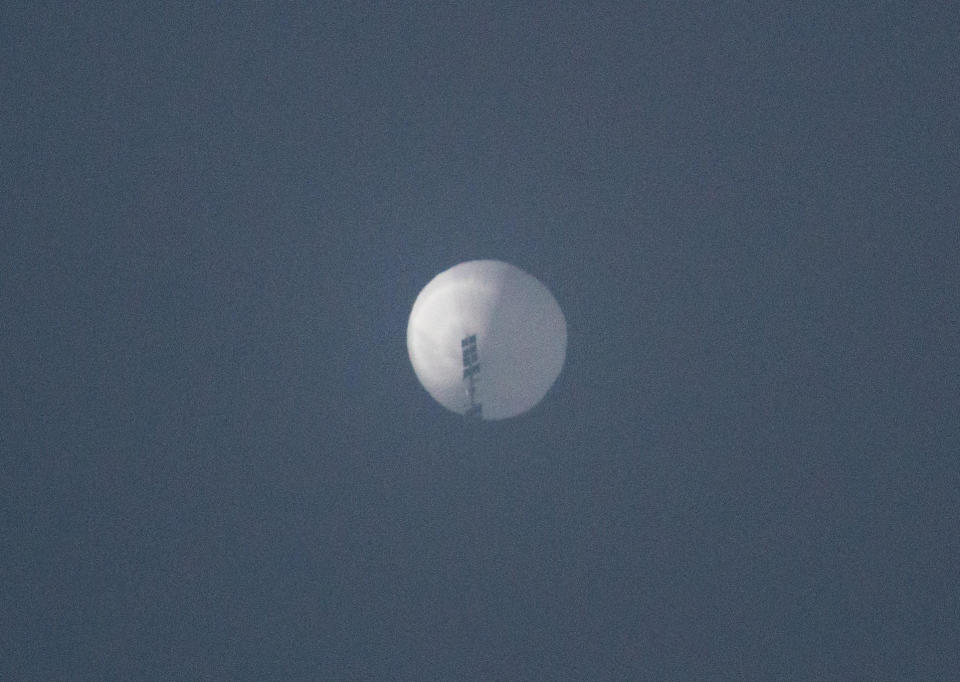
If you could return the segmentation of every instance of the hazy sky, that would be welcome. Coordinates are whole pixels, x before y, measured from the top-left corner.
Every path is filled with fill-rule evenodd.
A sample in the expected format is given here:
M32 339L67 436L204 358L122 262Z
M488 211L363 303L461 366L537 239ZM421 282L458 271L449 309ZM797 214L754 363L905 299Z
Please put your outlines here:
M435 3L2 3L0 24L0 676L6 679L122 678L319 679L943 679L960 674L960 358L960 15L954 2L792 3L492 3ZM508 260L541 280L561 303L570 333L566 367L543 403L520 419L476 425L440 408L418 384L405 352L406 319L418 291L439 271L474 257Z

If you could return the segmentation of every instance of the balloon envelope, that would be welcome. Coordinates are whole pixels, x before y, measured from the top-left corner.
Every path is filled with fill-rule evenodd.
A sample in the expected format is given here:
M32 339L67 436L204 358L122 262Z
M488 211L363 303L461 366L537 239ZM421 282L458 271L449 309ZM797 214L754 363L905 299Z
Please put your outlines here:
M432 397L445 407L460 414L480 412L484 419L503 419L521 414L537 404L556 380L564 363L567 337L565 319L559 305L546 287L535 278L516 267L501 261L480 260L461 263L437 275L418 295L410 315L407 331L408 352L417 377Z

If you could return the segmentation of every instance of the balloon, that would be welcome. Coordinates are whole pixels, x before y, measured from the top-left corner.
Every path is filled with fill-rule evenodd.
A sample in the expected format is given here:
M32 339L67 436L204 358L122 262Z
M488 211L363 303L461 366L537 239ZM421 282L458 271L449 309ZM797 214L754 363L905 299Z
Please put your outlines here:
M509 418L527 411L539 403L557 378L564 363L567 338L565 318L556 300L541 282L518 268L502 261L476 260L459 264L437 275L419 294L411 311L407 331L408 354L418 379L435 400L451 411L490 420Z

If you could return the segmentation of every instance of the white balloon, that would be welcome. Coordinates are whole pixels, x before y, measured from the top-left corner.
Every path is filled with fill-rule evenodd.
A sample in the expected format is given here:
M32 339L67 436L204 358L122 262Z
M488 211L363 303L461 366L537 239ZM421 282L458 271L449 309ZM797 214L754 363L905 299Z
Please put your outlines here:
M418 379L434 399L448 409L461 414L482 413L483 419L494 420L515 416L532 408L543 398L558 376L564 363L567 338L565 318L558 304L547 288L535 278L516 267L501 261L478 260L461 263L437 275L419 294L411 311L407 331L408 354ZM470 337L474 334L476 345L475 354Z

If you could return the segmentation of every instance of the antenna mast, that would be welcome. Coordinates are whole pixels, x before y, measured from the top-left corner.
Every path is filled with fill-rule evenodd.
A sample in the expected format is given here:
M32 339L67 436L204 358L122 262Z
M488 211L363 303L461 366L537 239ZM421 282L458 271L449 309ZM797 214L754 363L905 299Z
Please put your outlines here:
M482 419L482 406L477 400L477 379L480 368L476 337L475 333L463 338L461 342L463 365L463 378L465 382L465 388L469 402L469 406L465 414L469 418Z

